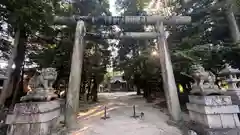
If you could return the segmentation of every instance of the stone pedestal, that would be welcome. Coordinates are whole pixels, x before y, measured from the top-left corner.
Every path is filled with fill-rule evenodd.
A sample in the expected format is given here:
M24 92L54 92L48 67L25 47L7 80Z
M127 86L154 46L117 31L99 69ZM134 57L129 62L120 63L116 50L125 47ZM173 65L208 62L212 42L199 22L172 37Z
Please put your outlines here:
M240 125L240 124L237 113L239 113L239 107L236 105L232 105L232 101L230 96L196 96L192 95L190 96L189 97L189 102L191 103L187 103L187 108L189 111L190 118L193 124L192 125L191 123L189 128L193 130L199 135L221 135L222 131L224 131L225 135L239 135L240 131L239 129ZM226 134L226 132L232 133L230 134Z
M10 135L51 135L51 130L53 129L54 125L56 125L58 117L60 116L60 103L57 99L52 101L44 102L37 102L19 103L15 105L14 109L12 114L8 114L6 121L6 125L7 124L11 125L9 129L7 134Z
M25 97L24 95L21 99L21 101L27 102L28 101L50 101L58 98L58 95L54 93L54 90L52 89L48 89L44 90L43 88L35 88L35 90L33 91L29 91Z

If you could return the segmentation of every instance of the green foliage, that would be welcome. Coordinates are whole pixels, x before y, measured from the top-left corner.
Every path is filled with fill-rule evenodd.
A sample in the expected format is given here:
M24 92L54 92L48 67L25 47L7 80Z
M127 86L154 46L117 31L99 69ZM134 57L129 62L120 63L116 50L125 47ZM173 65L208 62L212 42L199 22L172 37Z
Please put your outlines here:
M181 83L185 83L191 81L188 75L190 66L196 63L201 64L208 70L210 70L217 74L222 67L223 63L227 62L237 67L240 67L239 62L239 53L237 45L232 43L227 20L225 17L226 11L217 6L218 3L213 4L213 0L204 0L200 1L194 0L184 8L178 7L179 3L176 4L175 11L177 15L192 16L192 23L188 25L176 26L168 26L167 29L170 34L168 38L168 42L172 60L176 80ZM123 70L125 74L125 78L132 82L139 87L143 88L140 84L146 84L147 81L156 78L161 78L159 59L155 58L154 62L150 52L156 47L151 46L151 42L139 45L136 41L130 40L129 41L121 40L118 46L119 50L119 55L117 58L117 69ZM119 9L124 11L123 15L139 15L145 5L139 6L138 1L118 0L117 2ZM144 29L140 26L121 26L122 31L144 31ZM127 56L131 53L131 57ZM161 79L158 80L160 83ZM210 9L212 10L205 10Z
M184 26L171 27L170 29L171 33L168 39L169 44L172 51L172 59L174 66L175 71L187 73L189 69L189 65L195 63L199 63L203 65L206 69L214 71L216 73L221 67L224 62L228 62L232 61L225 56L233 51L231 45L230 33L227 20L225 18L225 11L218 8L209 12L202 9L209 9L214 6L211 1L195 1L191 3L193 5L188 5L188 9L181 9L177 10L177 14L187 15L191 15L192 19L192 23L188 25Z
M119 11L123 10L126 11L134 10L143 11L144 8L148 5L151 0L116 0L116 6Z
M68 79L71 63L71 57L72 51L75 32L75 26L68 26L64 27L60 26L53 26L52 20L55 15L62 16L72 16L73 14L98 16L99 15L110 15L109 9L108 0L94 0L72 1L73 3L67 1L57 0L37 0L33 1L25 0L4 0L0 2L0 25L5 24L7 25L6 29L0 29L0 33L6 33L7 37L13 37L15 30L19 28L26 33L27 37L26 48L27 46L27 57L30 58L30 62L34 62L41 67L53 67L58 69L58 76L57 81L65 80L68 81ZM84 53L83 73L82 74L82 86L86 81L90 82L93 80L96 89L97 85L103 81L107 66L109 63L110 52L108 50L109 44L105 39L96 40L89 38L85 40L86 45L86 49ZM10 46L10 41L1 37L0 50L4 52L3 54L9 54ZM86 26L88 32L96 32L100 29L106 31L110 29L108 27L87 25ZM8 55L2 55L8 58Z
M1 25L0 30L1 34L6 35L6 39L1 36L1 41L0 43L2 47L0 49L5 55L1 56L4 58L8 58L9 51L11 47L11 45L10 47L11 41L10 42L9 37L13 38L16 31L16 29L22 29L20 30L24 33L21 34L27 34L28 37L34 37L37 32L42 31L48 29L48 21L52 18L51 14L52 16L54 9L53 5L59 1L57 0L53 1L49 0L39 0L35 1L23 0L2 0L4 1L0 1L0 27Z
M55 7L51 6L59 1L57 0L53 1L43 0L32 1L26 0L6 0L0 2L1 13L2 17L1 16L2 21L6 22L8 25L9 31L11 28L14 33L14 28L18 27L20 28L24 28L26 32L32 33L36 32L36 31L44 29L47 25L48 18L49 19L53 17L50 16L53 14L53 8Z
M6 37L12 37L18 27L26 33L27 56L31 61L36 63L42 67L54 67L58 69L59 73L59 79L68 79L71 61L71 55L74 36L75 26L59 27L61 26L52 26L52 19L54 15L69 16L76 14L87 16L110 15L108 1L106 0L87 0L70 2L58 0L2 0L0 3L0 25L7 24L6 28L0 28L0 32L3 33L0 38L0 49L3 53L2 57L8 58L10 51L10 42ZM176 7L176 14L181 15L190 15L192 18L192 23L188 25L166 27L171 32L168 41L175 73L187 73L191 64L196 63L202 64L206 69L214 71L216 73L224 62L228 62L240 68L239 51L237 45L232 43L230 38L229 25L225 18L225 10L217 8L208 12L202 9L210 9L213 5L211 0L200 0L202 1L193 0L186 9ZM140 88L149 89L151 81L161 82L159 59L152 55L152 51L156 49L152 40L147 41L130 39L121 39L116 46L118 49L118 55L115 61L116 70L124 71L124 79L136 85ZM108 49L109 45L107 40L101 39L97 41L93 39L89 38L85 41L86 49L84 53L84 57L82 87L85 87L85 82L91 82L93 78L97 84L102 82L106 76L106 70L110 57L110 53ZM144 8L149 4L150 0L117 0L116 3L119 12L123 10L122 15L126 15L133 16L146 14ZM140 25L119 25L121 31L128 32L144 32L144 26ZM88 32L108 31L112 28L97 25L95 26L86 24ZM236 5L238 5L238 0L236 0ZM236 10L236 13L240 11Z

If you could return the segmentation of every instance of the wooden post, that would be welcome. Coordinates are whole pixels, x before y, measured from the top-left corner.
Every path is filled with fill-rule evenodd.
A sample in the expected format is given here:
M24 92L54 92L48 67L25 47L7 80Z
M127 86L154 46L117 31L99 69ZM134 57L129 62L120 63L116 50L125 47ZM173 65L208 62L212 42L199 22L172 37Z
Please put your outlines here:
M71 130L72 129L74 129L78 127L77 120L77 115L79 108L79 96L81 80L82 69L83 59L84 49L84 45L85 27L84 22L80 20L77 23L75 35L75 39L73 47L72 59L71 66L71 70L69 78L69 82L66 101L65 119L66 127Z
M135 104L133 107L133 117L137 117L136 116Z
M180 116L181 111L178 96L177 89L173 72L173 69L169 52L168 46L166 40L165 34L164 27L162 22L158 22L156 26L157 30L160 34L160 35L157 40L158 44L159 55L160 59L161 69L163 80L165 96L167 101L168 111L169 111L171 116L174 121L179 121L181 118L181 114Z

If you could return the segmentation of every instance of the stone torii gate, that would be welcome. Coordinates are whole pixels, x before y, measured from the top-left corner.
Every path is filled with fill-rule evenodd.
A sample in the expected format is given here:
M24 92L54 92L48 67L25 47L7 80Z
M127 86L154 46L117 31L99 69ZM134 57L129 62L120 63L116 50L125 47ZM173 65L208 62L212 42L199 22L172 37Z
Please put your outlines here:
M71 17L54 17L55 24L66 25L72 25L77 23L76 27L75 40L73 48L71 71L69 79L69 86L67 94L65 120L67 128L75 128L76 122L76 115L78 111L79 103L79 94L81 79L82 68L84 47L84 37L86 33L85 27L84 23L107 25L133 24L152 25L156 26L156 32L128 32L120 34L113 34L110 36L103 35L99 37L106 38L131 38L152 39L157 38L161 68L162 75L164 84L164 89L167 102L168 109L170 113L171 117L174 121L179 121L181 118L181 111L179 103L178 95L172 65L164 30L164 25L174 25L187 24L191 22L191 17L185 16L173 16L169 17L161 16L101 16L97 17L85 16L75 16Z

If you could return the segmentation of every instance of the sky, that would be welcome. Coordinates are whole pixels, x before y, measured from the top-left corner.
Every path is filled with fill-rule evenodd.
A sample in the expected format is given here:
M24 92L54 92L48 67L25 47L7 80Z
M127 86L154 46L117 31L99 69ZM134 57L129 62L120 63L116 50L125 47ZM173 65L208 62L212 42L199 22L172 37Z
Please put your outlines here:
M109 0L110 7L110 11L114 17L115 16L119 14L117 13L115 4L116 0Z
M116 7L115 4L116 0L109 0L110 10L110 11L112 14L112 16L117 16L120 14L116 11ZM117 52L118 50L115 46L114 48L110 47L109 49L111 50L111 55L113 56L112 59L117 56ZM107 68L108 73L109 72L112 72L114 70L112 69L114 68L111 67ZM109 42L118 42L118 40L109 40Z

